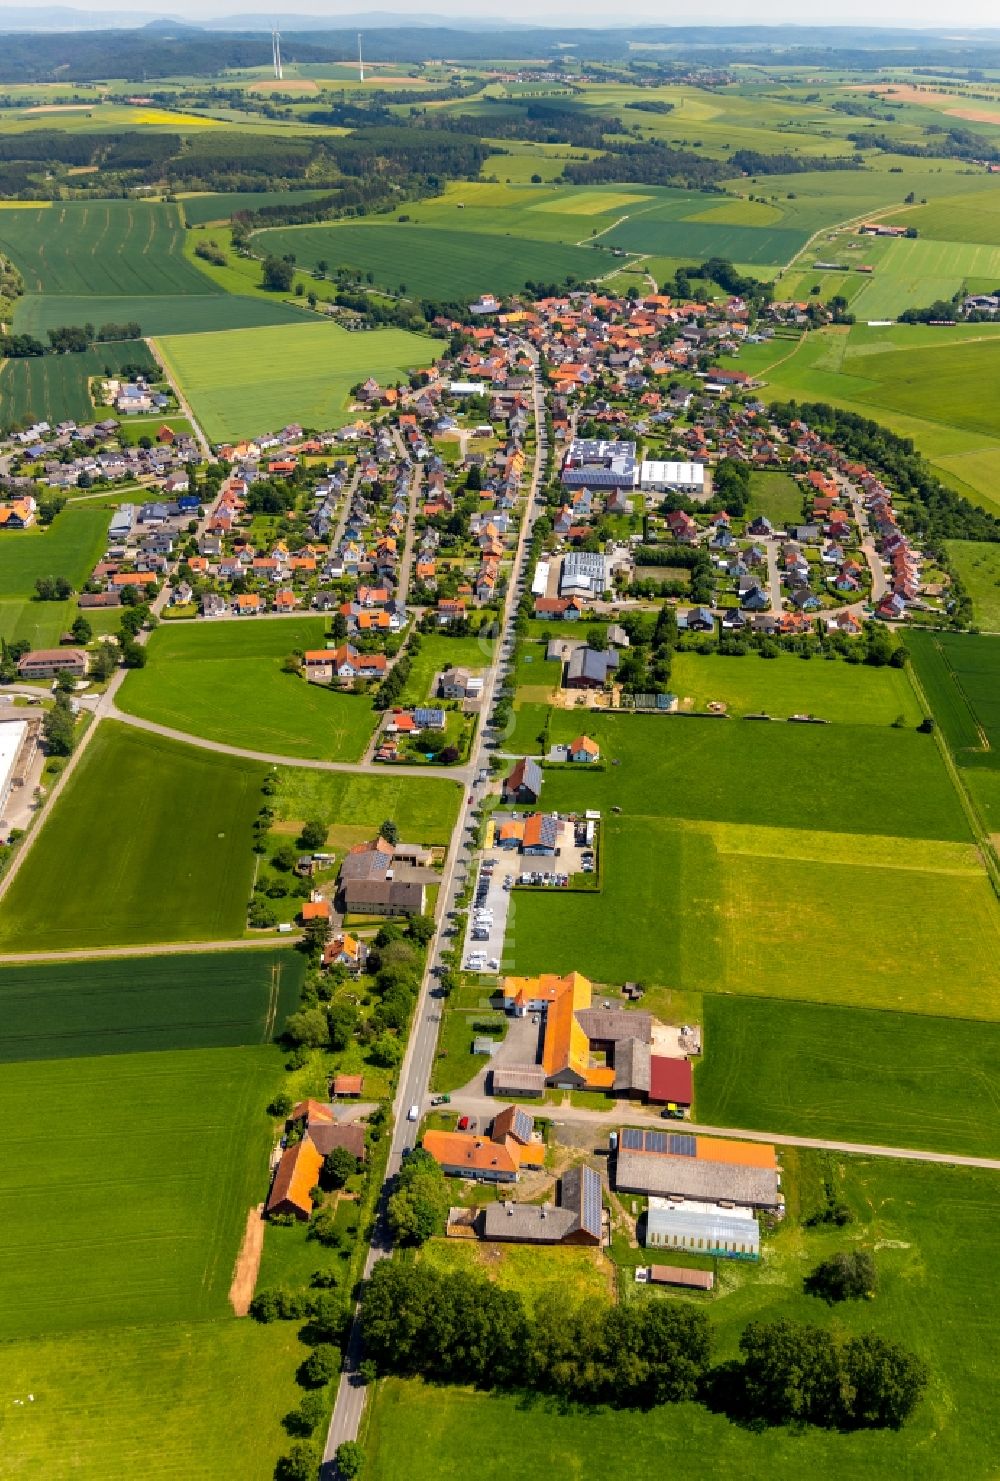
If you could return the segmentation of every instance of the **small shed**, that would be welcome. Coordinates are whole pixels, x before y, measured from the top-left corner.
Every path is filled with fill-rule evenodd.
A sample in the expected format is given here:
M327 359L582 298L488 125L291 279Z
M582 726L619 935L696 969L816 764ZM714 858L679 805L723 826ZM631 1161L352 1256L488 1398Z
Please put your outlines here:
M672 1285L707 1291L714 1289L714 1274L710 1271L663 1265L654 1265L649 1268L649 1278L651 1283Z
M495 1054L500 1046L501 1041L485 1036L476 1036L473 1040L472 1051L474 1055L483 1055L491 1057Z
M363 1075L358 1074L337 1074L333 1079L332 1094L338 1098L360 1098L363 1093L364 1083Z

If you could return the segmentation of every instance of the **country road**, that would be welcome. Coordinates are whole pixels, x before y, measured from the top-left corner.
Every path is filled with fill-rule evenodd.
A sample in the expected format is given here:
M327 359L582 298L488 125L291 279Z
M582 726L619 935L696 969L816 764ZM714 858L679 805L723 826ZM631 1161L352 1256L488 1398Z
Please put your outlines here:
M788 1133L716 1126L686 1121L667 1124L691 1134L719 1137L898 1160L908 1160L1000 1171L1000 1159L830 1139L812 1138ZM662 1130L665 1124L658 1111L630 1102L619 1102L613 1110L594 1110L568 1105L538 1106L538 1114L551 1120L554 1126L565 1125L592 1126L601 1130L602 1139L622 1124L648 1124ZM458 1093L452 1093L449 1109L458 1114L489 1118L496 1113L498 1103L491 1097Z
M82 961L223 952L294 946L302 940L301 932L278 934L263 934L250 938L238 938L227 940L173 942L152 944L112 946L29 953L0 953L0 966L29 965L50 962Z

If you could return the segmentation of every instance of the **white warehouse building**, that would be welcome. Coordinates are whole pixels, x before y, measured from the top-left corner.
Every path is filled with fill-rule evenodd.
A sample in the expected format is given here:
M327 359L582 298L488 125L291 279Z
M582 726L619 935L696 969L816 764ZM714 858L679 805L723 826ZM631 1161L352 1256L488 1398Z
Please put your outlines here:
M639 472L639 488L645 492L680 492L695 500L707 499L706 469L703 464L691 462L663 461L642 461Z

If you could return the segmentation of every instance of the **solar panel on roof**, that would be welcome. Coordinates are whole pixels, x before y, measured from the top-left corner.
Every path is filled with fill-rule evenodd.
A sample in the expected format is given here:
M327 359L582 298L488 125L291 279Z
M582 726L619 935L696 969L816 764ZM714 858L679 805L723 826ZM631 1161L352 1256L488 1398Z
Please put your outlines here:
M641 1151L643 1148L643 1142L644 1134L642 1130L631 1128L624 1128L621 1134L621 1146L623 1150L632 1151Z
M667 1138L669 1145L666 1149L672 1154L692 1157L696 1156L696 1138L690 1134L670 1133Z
M526 1112L519 1108L515 1113L513 1130L516 1137L524 1142L530 1140L533 1130L533 1120Z
M583 1167L583 1199L582 1222L585 1229L599 1239L602 1230L601 1207L602 1203L600 1178L590 1167Z
M659 1131L645 1131L645 1144L644 1149L646 1152L662 1154L668 1151L668 1143L666 1134Z

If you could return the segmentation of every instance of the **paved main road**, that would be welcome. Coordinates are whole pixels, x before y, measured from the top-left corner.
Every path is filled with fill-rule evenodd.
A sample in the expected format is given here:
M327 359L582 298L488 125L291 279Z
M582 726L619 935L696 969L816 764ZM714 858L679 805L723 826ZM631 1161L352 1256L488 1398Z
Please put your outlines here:
M387 1187L401 1166L404 1154L416 1145L420 1118L426 1106L443 1005L436 978L443 965L441 958L443 931L471 865L475 830L465 805L449 846L438 901L437 930L429 948L427 962L394 1103L394 1127L386 1176L364 1272L366 1280L377 1261L392 1252L385 1214ZM335 1454L340 1443L358 1438L366 1392L358 1371L361 1355L361 1335L356 1309L324 1452L322 1476L328 1481L336 1475ZM545 459L545 448L540 385L536 361L533 393L536 435L536 454L500 626L500 637L512 635L515 609L520 595L519 580L525 573L526 552L537 511L535 498ZM503 669L503 641L499 641L484 687L482 719L469 766L462 770L469 786L468 803L476 796L474 776L485 761L485 736ZM418 1106L418 1120L412 1123L406 1116L410 1107Z

